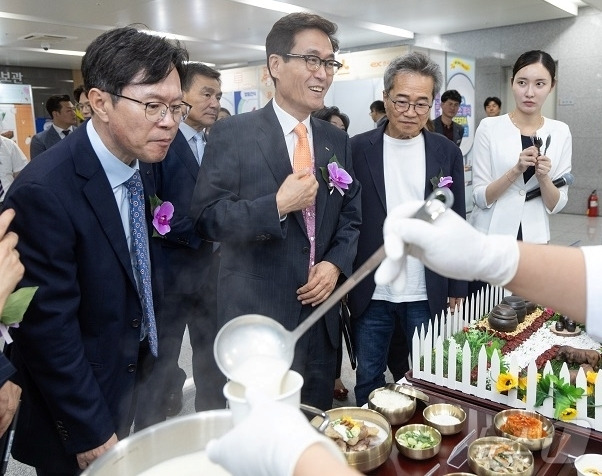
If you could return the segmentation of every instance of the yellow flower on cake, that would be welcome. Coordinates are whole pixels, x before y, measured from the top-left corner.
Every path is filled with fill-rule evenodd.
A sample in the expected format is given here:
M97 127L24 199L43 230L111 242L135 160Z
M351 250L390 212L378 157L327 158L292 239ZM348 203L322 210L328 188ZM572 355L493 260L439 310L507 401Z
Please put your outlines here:
M497 381L496 386L497 391L501 393L509 390L518 386L518 379L514 376L508 373L501 373L498 377Z
M572 420L576 418L577 414L577 410L571 407L568 407L561 412L560 417L561 420L566 421Z
M598 373L593 371L587 371L586 374L586 378L588 383L592 385L595 385Z

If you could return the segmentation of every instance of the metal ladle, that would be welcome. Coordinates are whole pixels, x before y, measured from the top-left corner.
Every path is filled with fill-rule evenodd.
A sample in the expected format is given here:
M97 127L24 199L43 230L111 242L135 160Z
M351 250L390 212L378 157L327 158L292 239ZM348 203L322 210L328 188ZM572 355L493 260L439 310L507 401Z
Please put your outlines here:
M277 321L269 317L257 314L242 315L233 319L224 325L217 334L214 344L214 356L219 367L226 377L233 380L234 370L240 367L251 358L258 356L283 362L290 368L293 361L295 344L298 339L333 306L337 303L352 289L380 264L385 257L384 244L293 331L289 331ZM454 198L452 192L446 187L436 189L429 196L423 205L413 217L432 222L446 210L453 205Z

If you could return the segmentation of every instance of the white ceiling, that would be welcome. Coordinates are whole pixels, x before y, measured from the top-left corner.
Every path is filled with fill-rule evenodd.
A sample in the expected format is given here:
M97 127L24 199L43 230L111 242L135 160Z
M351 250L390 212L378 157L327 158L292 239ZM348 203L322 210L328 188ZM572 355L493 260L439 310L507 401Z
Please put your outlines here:
M569 17L568 13L541 0L298 0L294 4L267 0L0 0L0 65L23 66L69 69L79 69L81 57L52 53L60 50L84 51L87 45L102 32L117 26L142 23L152 30L181 35L192 60L213 63L219 68L264 61L265 55L263 48L265 38L273 23L285 13L286 9L312 11L338 23L341 50L347 51L369 46L388 45L409 41L394 35L376 31L383 26L409 30L419 35L437 35ZM587 0L588 4L602 9L602 0ZM50 49L47 53L41 48L42 43L48 43ZM284 7L282 11L273 11L266 6ZM33 34L34 39L22 39Z

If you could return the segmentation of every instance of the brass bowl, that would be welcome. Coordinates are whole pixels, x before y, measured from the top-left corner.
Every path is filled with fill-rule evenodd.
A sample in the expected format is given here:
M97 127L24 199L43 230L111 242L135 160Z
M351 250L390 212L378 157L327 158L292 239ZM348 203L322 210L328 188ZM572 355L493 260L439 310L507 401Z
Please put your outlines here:
M461 432L466 422L466 413L462 408L456 405L440 403L442 404L434 404L425 408L423 412L423 418L426 424L427 424L438 430L443 435L452 435ZM447 423L437 422L437 416L449 416L454 417L459 421L456 423Z
M534 471L534 459L532 453L525 446L518 442L508 438L491 436L480 438L471 443L468 449L468 459L469 467L479 476L504 476L509 474L513 476L531 476ZM506 472L504 473L496 471L482 465L477 461L476 456L480 450L485 449L482 447L489 447L502 444L509 446L515 458L519 456L525 460L527 468L522 471L511 473ZM491 461L490 457L485 460Z
M422 460L430 458L438 454L440 450L442 437L440 432L434 428L430 426L422 424L411 424L399 428L395 434L395 444L400 453L409 458L417 460ZM410 448L402 444L400 438L402 434L412 431L416 431L417 430L429 433L435 440L435 445L429 448L423 449L418 449Z
M373 470L381 465L388 459L392 449L392 433L391 426L385 417L379 413L373 410L356 407L340 407L326 411L329 417L331 422L346 416L355 420L359 420L370 423L379 427L379 433L382 433L382 440L374 446L362 451L357 451L343 452L348 465L356 469L361 472L368 472ZM317 427L321 423L318 416L312 420L312 424Z
M494 428L497 435L517 441L525 446L532 451L538 451L549 447L553 442L555 430L553 423L545 417L535 412L518 409L510 409L499 412L494 418ZM542 427L546 434L545 437L534 439L526 437L518 437L508 433L504 432L501 428L505 423L509 416L518 414L535 418L542 422Z
M388 420L391 425L400 425L410 420L414 415L416 408L416 399L410 396L397 391L389 387L382 387L372 391L369 395L368 402L368 408L376 411L384 416ZM398 407L389 407L379 406L372 402L378 393L383 392L396 392L408 399L408 403L406 406Z

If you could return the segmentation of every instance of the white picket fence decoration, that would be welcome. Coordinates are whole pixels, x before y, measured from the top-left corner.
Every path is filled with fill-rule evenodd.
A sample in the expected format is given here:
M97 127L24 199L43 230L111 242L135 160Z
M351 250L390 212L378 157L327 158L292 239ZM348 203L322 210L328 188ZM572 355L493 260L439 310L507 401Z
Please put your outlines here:
M480 350L478 357L476 386L471 383L471 352L467 341L462 349L462 358L461 381L456 380L456 363L457 349L452 345L448 350L448 369L444 368L443 342L452 335L458 333L465 327L469 326L486 314L508 294L504 289L487 287L482 293L478 293L473 299L469 299L454 313L448 311L441 319L437 316L427 329L422 328L414 334L412 344L412 377L454 390L502 404L512 408L522 408L535 411L549 418L554 418L554 403L552 398L547 398L541 406L535 407L537 379L537 370L535 360L531 361L527 368L526 403L517 398L517 390L513 389L504 394L499 393L494 386L500 371L500 361L496 352L489 363L484 345ZM577 403L577 418L570 423L602 432L602 369L597 374L594 396L595 413L593 418L587 416L587 382L585 372L580 368L575 386L584 389L584 395ZM519 369L516 361L513 357L509 363L509 372L513 375L518 375ZM569 372L566 362L562 367L560 375L565 381L569 382ZM551 363L546 361L542 374L552 373Z

